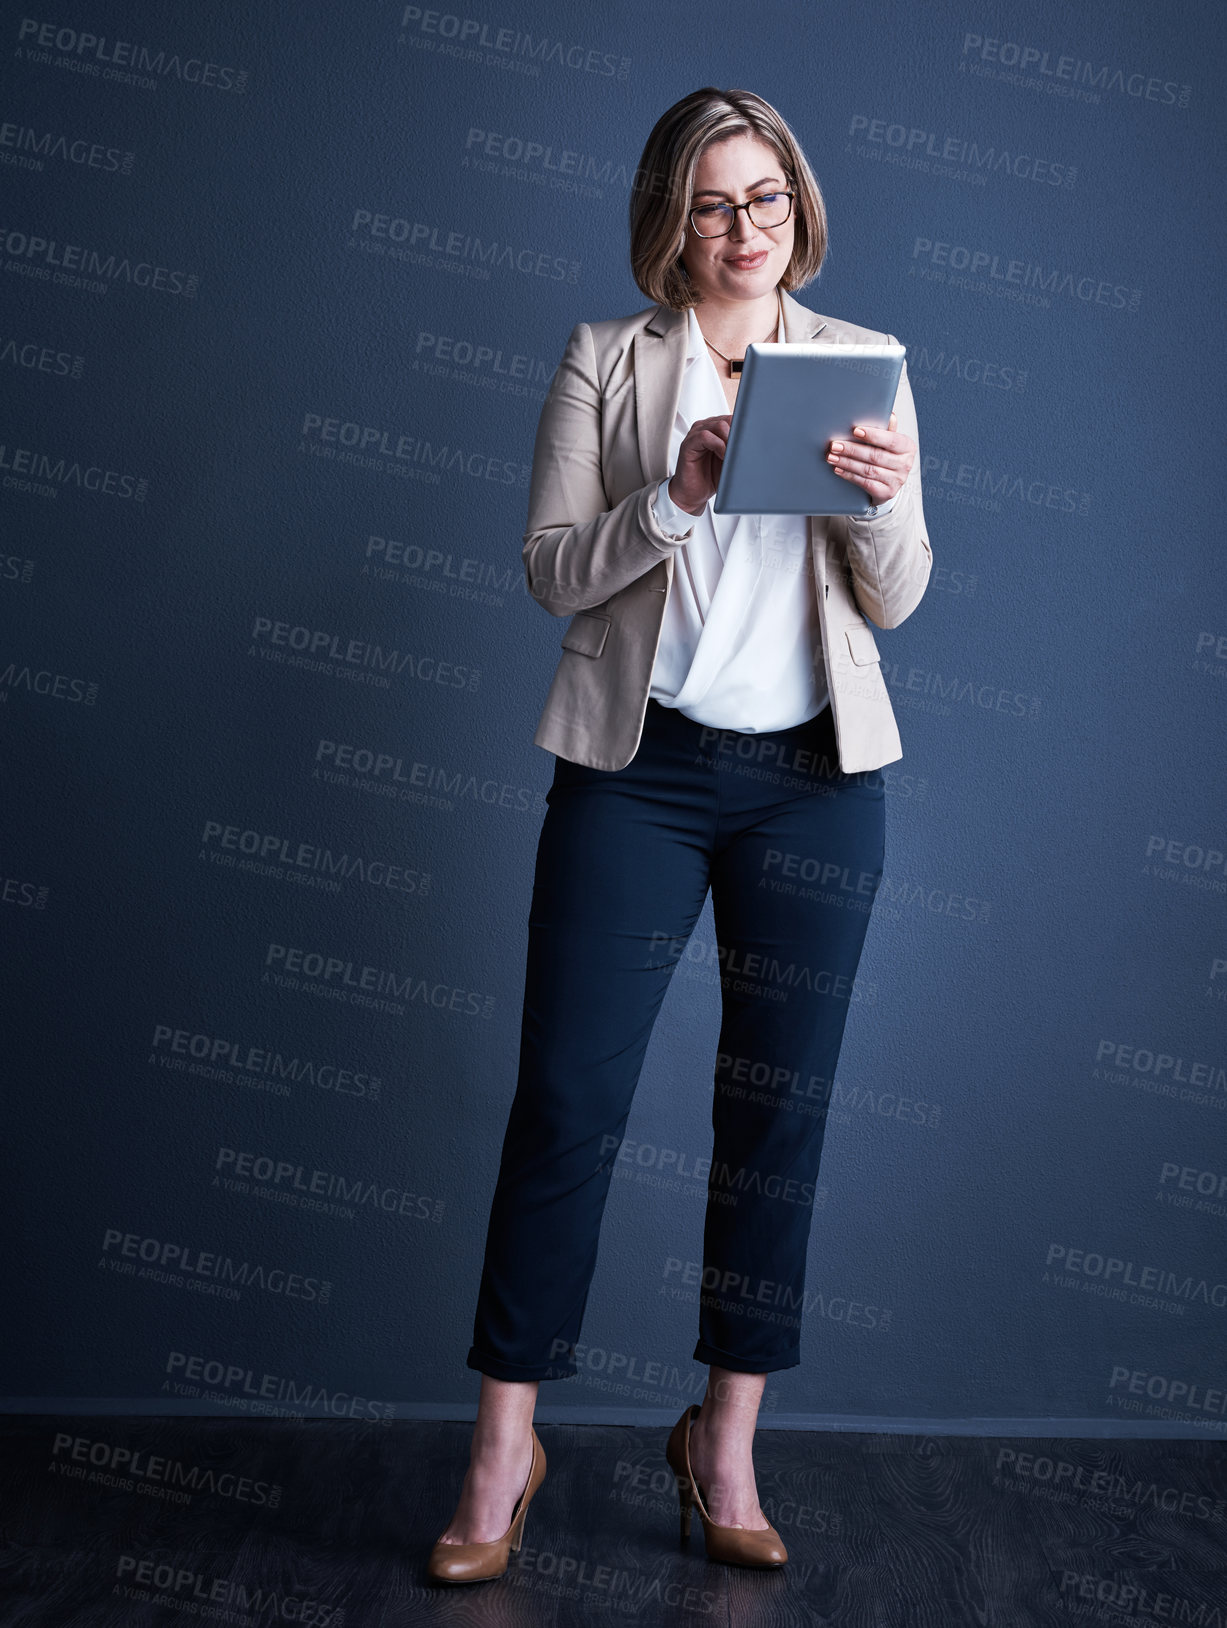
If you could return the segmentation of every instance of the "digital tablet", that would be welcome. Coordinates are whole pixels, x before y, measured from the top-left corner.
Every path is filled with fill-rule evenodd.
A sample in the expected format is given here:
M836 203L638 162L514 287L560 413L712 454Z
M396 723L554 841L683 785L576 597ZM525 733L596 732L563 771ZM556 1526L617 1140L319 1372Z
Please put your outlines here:
M835 473L826 460L830 440L849 439L854 423L887 426L895 399L907 348L900 344L860 345L751 343L747 349L713 510L727 514L858 515L874 506L865 489Z

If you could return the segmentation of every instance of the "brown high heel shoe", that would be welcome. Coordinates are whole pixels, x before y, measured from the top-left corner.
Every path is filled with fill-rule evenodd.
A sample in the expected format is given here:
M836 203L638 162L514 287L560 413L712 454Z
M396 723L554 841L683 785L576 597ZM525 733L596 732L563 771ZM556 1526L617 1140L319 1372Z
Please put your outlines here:
M509 1552L520 1548L528 1505L547 1473L545 1454L536 1432L532 1429L533 1453L527 1483L514 1508L509 1529L499 1539L463 1544L445 1543L441 1539L435 1542L427 1566L427 1577L436 1582L459 1583L491 1579L504 1575L509 1567Z
M691 1467L689 1448L691 1424L700 1412L700 1404L689 1406L671 1432L666 1448L666 1458L676 1477L680 1504L680 1543L686 1544L690 1535L692 1503L697 1506L702 1524L708 1559L724 1563L756 1567L778 1567L787 1562L788 1555L780 1536L772 1525L762 1529L720 1525L710 1519Z

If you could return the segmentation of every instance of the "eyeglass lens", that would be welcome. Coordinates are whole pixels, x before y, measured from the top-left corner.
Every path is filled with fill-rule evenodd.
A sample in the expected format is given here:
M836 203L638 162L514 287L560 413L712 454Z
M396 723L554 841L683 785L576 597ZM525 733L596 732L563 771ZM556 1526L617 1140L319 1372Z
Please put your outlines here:
M746 208L752 224L761 229L769 229L783 224L788 218L791 211L792 199L788 193L773 193L763 195L750 201ZM690 214L691 223L698 235L706 237L724 235L731 231L736 211L733 205L716 203L696 207Z

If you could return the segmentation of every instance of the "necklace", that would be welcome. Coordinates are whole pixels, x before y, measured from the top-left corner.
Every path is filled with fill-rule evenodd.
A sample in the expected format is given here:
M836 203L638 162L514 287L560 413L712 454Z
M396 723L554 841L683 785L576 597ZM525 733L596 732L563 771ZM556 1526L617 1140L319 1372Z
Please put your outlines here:
M731 376L735 377L741 374L744 364L744 352L742 357L736 359L728 357L717 349L712 342L705 337L705 343L728 364ZM776 333L782 324L782 300L777 286L777 303L778 311ZM767 336L760 343L770 342L772 336Z

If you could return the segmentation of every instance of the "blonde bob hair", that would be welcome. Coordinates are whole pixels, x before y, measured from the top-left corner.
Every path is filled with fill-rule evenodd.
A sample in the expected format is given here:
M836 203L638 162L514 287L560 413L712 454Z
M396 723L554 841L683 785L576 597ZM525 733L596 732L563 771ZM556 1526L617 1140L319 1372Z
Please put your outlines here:
M749 91L706 87L693 92L667 109L650 132L633 183L629 209L631 271L637 285L650 300L674 310L685 310L698 301L680 257L692 195L695 169L700 154L714 141L748 132L770 144L781 161L789 188L793 191L794 249L779 285L791 293L817 276L826 253L828 238L826 212L819 185L789 125L769 103Z

